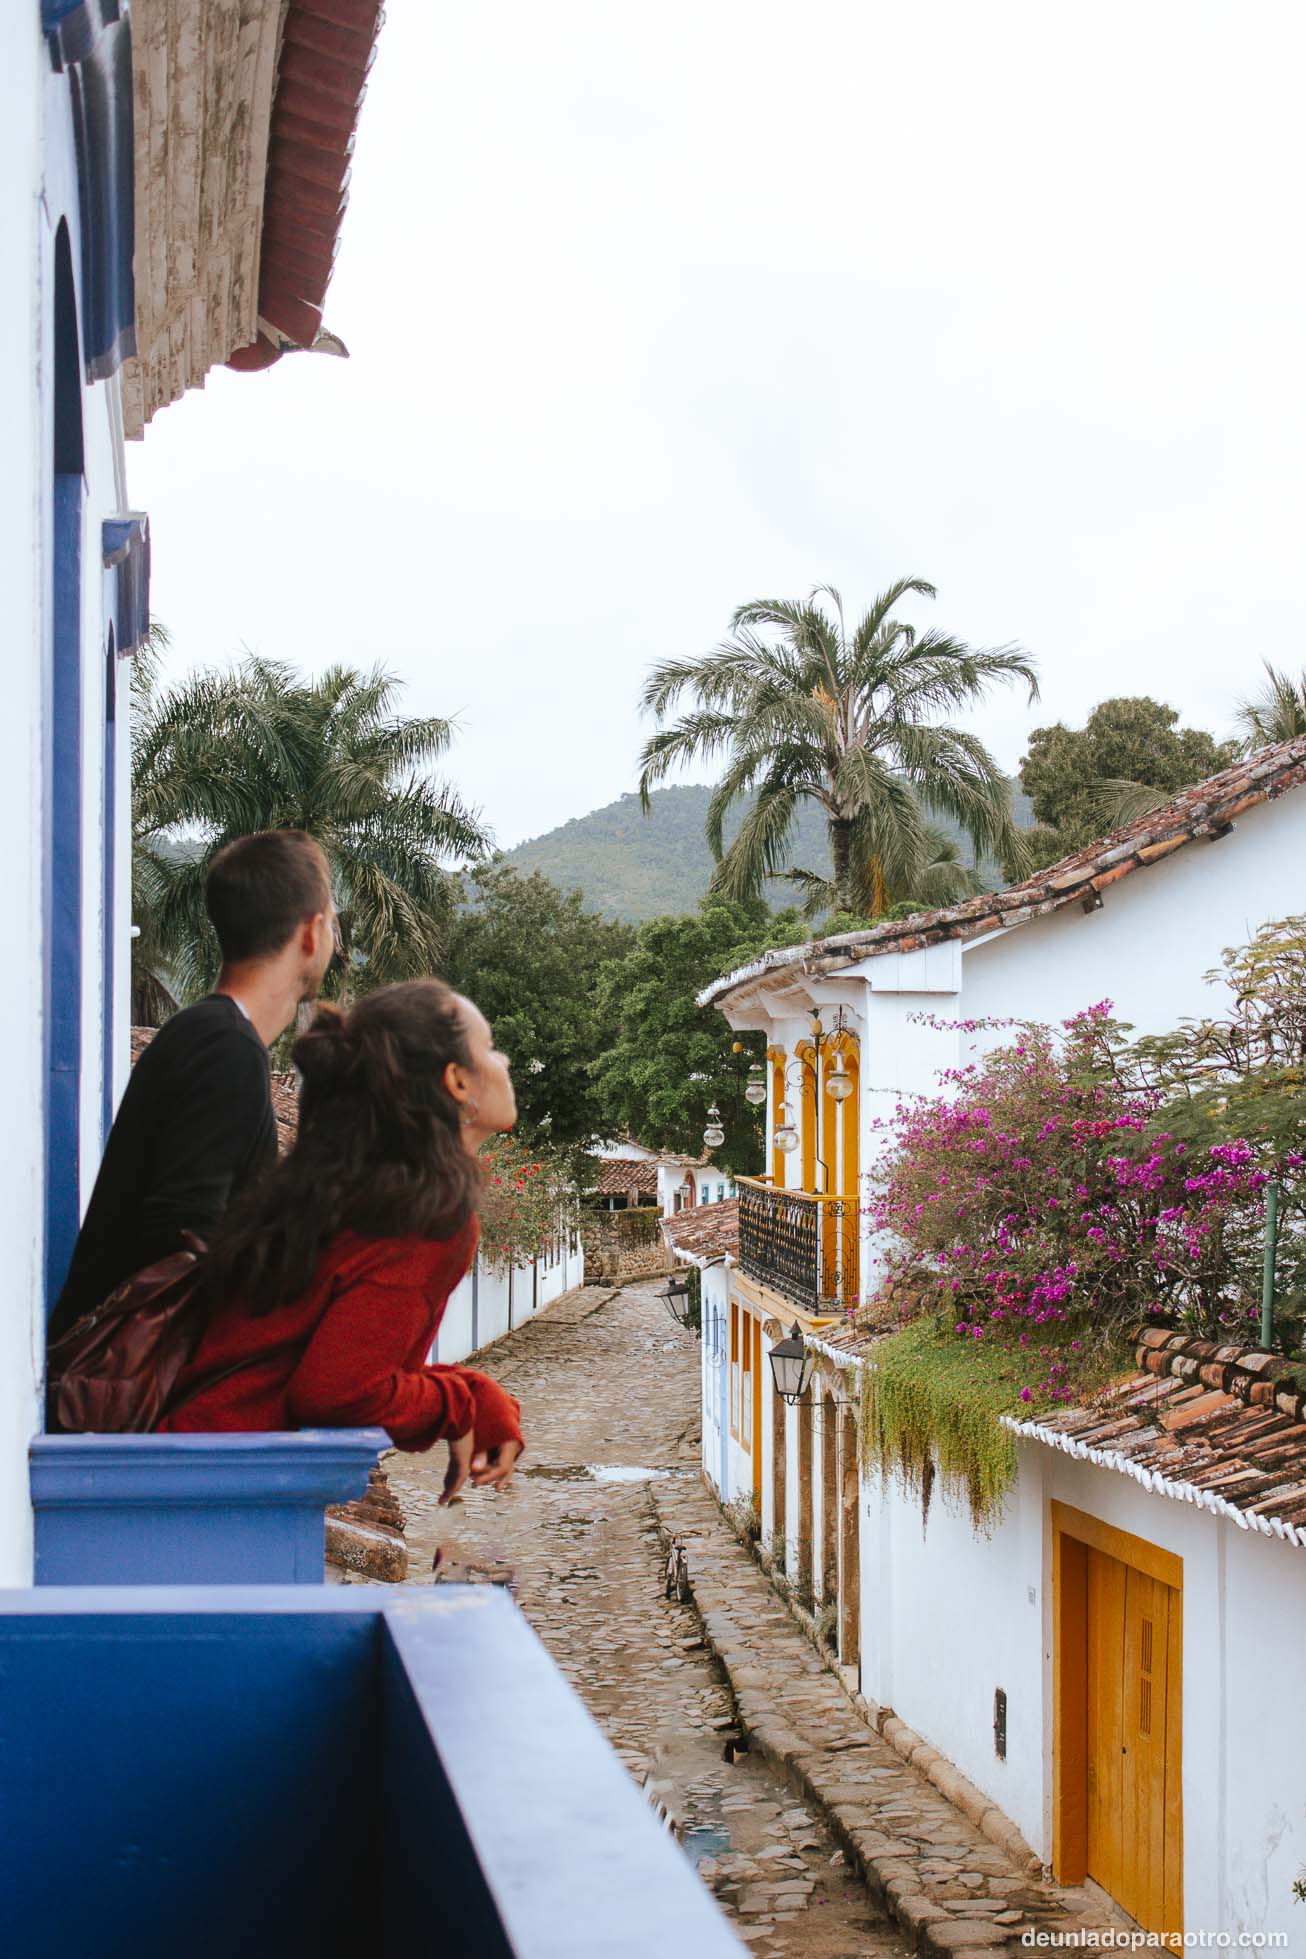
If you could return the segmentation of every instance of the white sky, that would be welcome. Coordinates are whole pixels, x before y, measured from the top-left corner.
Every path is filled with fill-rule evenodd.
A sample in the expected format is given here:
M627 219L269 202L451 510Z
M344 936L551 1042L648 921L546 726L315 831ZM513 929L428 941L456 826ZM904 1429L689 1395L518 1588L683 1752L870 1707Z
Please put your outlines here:
M1082 716L1107 693L1152 691L1220 733L1267 655L1296 669L1306 662L1306 594L1300 574L1306 422L1301 93L1306 37L1302 0L1102 0L1090 9L1030 0L663 1L654 9L583 0L447 0L390 7L363 113L341 252L325 315L353 358L289 357L263 377L226 374L159 416L129 460L133 497L153 518L153 608L175 634L178 668L253 648L304 667L382 660L407 681L406 707L462 717L450 771L507 847L634 787L641 677L653 659L710 647L739 601L839 584L850 612L902 573L930 578L940 599L916 614L977 643L1019 640L1041 663L1043 703L1001 697L976 725L1013 770L1032 725Z

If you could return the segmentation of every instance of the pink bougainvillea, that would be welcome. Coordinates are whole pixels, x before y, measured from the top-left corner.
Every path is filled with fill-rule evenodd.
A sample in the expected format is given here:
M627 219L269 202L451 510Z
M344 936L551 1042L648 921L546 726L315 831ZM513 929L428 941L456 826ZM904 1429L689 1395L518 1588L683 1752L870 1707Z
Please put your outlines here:
M901 1104L886 1125L872 1214L877 1227L892 1235L897 1267L934 1270L940 1299L960 1335L980 1341L995 1337L1024 1352L1029 1369L1021 1400L1069 1400L1082 1341L1065 1339L1072 1320L1108 1334L1160 1312L1179 1317L1208 1334L1254 1339L1256 1322L1245 1279L1259 1240L1270 1168L1247 1141L1186 1144L1163 1127L1163 1095L1118 1066L1119 1038L1104 1000L1060 1027L1023 1026L980 1061L946 1072L938 1095Z

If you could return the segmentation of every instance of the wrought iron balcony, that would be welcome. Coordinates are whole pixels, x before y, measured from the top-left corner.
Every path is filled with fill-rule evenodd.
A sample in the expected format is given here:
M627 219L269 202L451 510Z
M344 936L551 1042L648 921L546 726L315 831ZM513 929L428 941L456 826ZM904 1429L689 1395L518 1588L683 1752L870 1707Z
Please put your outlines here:
M859 1295L859 1208L856 1198L820 1195L778 1187L762 1179L740 1178L739 1187L739 1263L742 1271L814 1313L834 1312L857 1303Z

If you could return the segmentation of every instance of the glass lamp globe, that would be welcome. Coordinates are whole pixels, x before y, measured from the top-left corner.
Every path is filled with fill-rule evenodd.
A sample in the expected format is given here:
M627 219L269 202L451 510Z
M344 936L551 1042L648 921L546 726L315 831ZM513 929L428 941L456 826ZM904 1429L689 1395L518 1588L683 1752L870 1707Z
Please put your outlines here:
M825 1085L827 1094L837 1102L844 1102L853 1092L853 1080L840 1066L834 1070L828 1077Z
M725 1132L723 1126L718 1123L709 1123L702 1134L705 1146L710 1149L721 1146L725 1139Z
M795 1321L788 1336L773 1346L769 1356L776 1391L784 1400L792 1405L800 1400L810 1382L814 1368L814 1358L807 1350L799 1328Z
M748 1083L744 1091L744 1098L751 1106L760 1106L766 1102L767 1090L761 1065L756 1063L750 1070Z
M784 1153L789 1154L798 1147L799 1139L796 1127L789 1123L784 1123L776 1129L774 1137L775 1146Z

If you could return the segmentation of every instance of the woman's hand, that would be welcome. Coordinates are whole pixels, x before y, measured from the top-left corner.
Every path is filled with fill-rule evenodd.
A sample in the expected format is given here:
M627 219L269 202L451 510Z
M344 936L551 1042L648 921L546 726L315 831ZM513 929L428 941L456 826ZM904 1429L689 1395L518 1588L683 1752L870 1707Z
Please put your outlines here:
M465 1435L449 1442L449 1461L444 1480L442 1493L438 1500L439 1506L447 1506L455 1500L473 1469L474 1432L469 1430Z
M522 1452L522 1444L510 1440L474 1455L471 1461L472 1482L478 1487L505 1488L511 1479L516 1463Z

